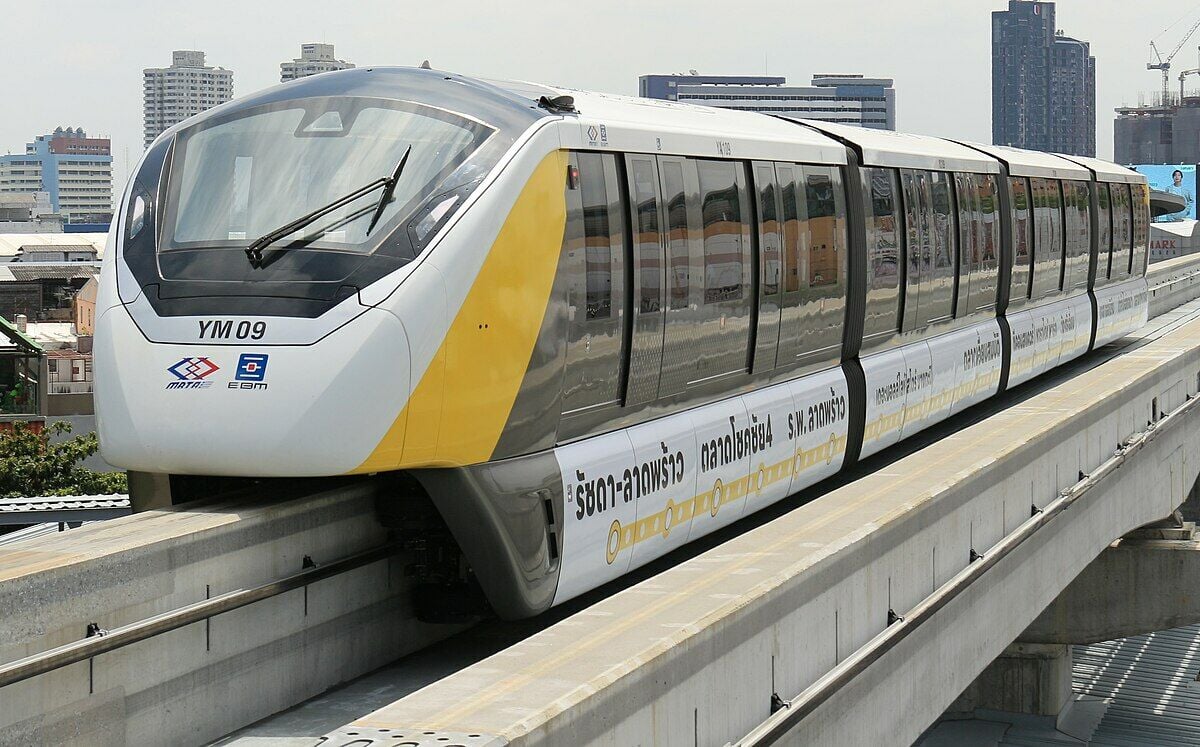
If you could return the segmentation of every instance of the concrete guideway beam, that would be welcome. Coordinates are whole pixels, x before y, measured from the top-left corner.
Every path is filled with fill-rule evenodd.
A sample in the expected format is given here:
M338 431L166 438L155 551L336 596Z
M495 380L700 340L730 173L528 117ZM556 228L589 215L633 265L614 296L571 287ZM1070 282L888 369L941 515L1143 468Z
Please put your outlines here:
M1129 539L1125 538L1102 552L1034 621L1020 636L1021 642L1038 643L1083 644L1123 638L1200 622L1200 540Z
M1 688L0 744L201 744L290 706L457 630L453 627L417 624L409 610L402 558L391 557ZM387 533L375 518L375 488L364 482L284 503L219 503L143 513L40 539L37 545L12 544L0 548L0 662L10 662L82 639L90 622L112 630L239 589L250 589L301 572L306 555L320 566L387 543Z
M772 693L787 698L801 692L888 628L890 611L903 615L1030 518L1031 505L1042 507L1113 455L1119 444L1195 394L1200 368L1200 322L1192 321L1160 338L909 456L583 611L482 662L381 709L330 735L332 744L349 743L351 731L389 729L421 744L447 744L439 736L475 734L492 744L718 744L739 739L770 716ZM896 744L913 742L1108 543L1138 527L1172 514L1200 471L1200 417L1189 411L989 570L985 575L837 692L786 736L788 741L815 744Z
M1151 265L1148 270L1147 279L1149 298L1149 318L1154 318L1200 296L1200 256L1187 255Z

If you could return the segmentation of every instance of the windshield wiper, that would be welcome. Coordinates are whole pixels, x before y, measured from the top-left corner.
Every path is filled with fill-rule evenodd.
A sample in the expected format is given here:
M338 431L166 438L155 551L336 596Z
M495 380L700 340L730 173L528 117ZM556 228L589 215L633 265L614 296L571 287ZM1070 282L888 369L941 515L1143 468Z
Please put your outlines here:
M391 177L381 177L341 197L257 238L246 247L245 252L252 267L258 269L264 266L263 250L271 244L309 225L324 216L382 187L384 191L371 223L372 229L391 196L411 149L411 145L406 149Z
M370 234L384 211L386 206L391 200L397 183L404 169L407 160L411 151L411 145L409 145L400 159L381 195L370 223L366 231L366 235Z

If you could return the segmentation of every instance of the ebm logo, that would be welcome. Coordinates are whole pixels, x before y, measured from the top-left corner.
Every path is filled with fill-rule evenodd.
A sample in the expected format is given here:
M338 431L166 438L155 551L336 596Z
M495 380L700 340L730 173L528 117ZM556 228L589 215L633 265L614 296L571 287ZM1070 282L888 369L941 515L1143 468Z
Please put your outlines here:
M242 353L239 359L234 379L226 385L230 389L255 390L266 389L265 377L268 358L268 354Z

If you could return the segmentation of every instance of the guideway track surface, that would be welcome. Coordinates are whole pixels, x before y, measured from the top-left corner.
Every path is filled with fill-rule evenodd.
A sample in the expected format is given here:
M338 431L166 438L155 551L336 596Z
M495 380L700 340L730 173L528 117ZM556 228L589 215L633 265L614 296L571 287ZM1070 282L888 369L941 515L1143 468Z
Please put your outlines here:
M768 716L771 693L796 694L887 627L889 610L907 611L1028 518L1031 504L1043 505L1110 457L1121 441L1144 428L1154 408L1170 413L1195 391L1200 363L1200 322L1165 322L1172 331L1011 408L663 573L610 597L506 650L330 734L331 744L347 743L349 729L364 738L379 728L412 735L477 733L511 744L719 743L739 738ZM1120 470L989 572L986 585L1006 592L989 596L980 583L946 606L935 619L816 711L791 738L823 744L911 741L1093 556L1122 533L1171 513L1200 463L1191 437L1196 418L1189 418ZM1171 478L1148 486L1139 466L1168 449L1162 463ZM911 653L939 632L940 655L922 658ZM1055 573L1038 573L1038 562L1050 558ZM947 630L946 613L966 621ZM850 701L871 706L852 717ZM911 688L913 682L937 682L934 688ZM879 715L905 714L898 725Z

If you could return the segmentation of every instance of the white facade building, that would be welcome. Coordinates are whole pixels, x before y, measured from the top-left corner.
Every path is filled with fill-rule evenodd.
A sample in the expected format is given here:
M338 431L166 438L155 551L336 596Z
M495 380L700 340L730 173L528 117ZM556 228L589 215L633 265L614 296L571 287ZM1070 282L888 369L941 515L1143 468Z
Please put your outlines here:
M230 100L233 94L233 71L206 66L204 51L185 51L172 52L172 66L165 68L149 68L144 70L144 146L148 147L158 135L178 122Z
M342 60L335 59L334 45L321 43L303 43L301 47L301 56L289 62L281 62L281 81L285 83L292 80L331 71L354 68L355 64Z
M861 75L823 75L814 75L810 86L787 85L784 78L749 78L741 76L643 76L642 88L644 96L667 99L687 103L781 115L882 129L894 130L896 126L896 107L893 80L886 78L867 78Z

